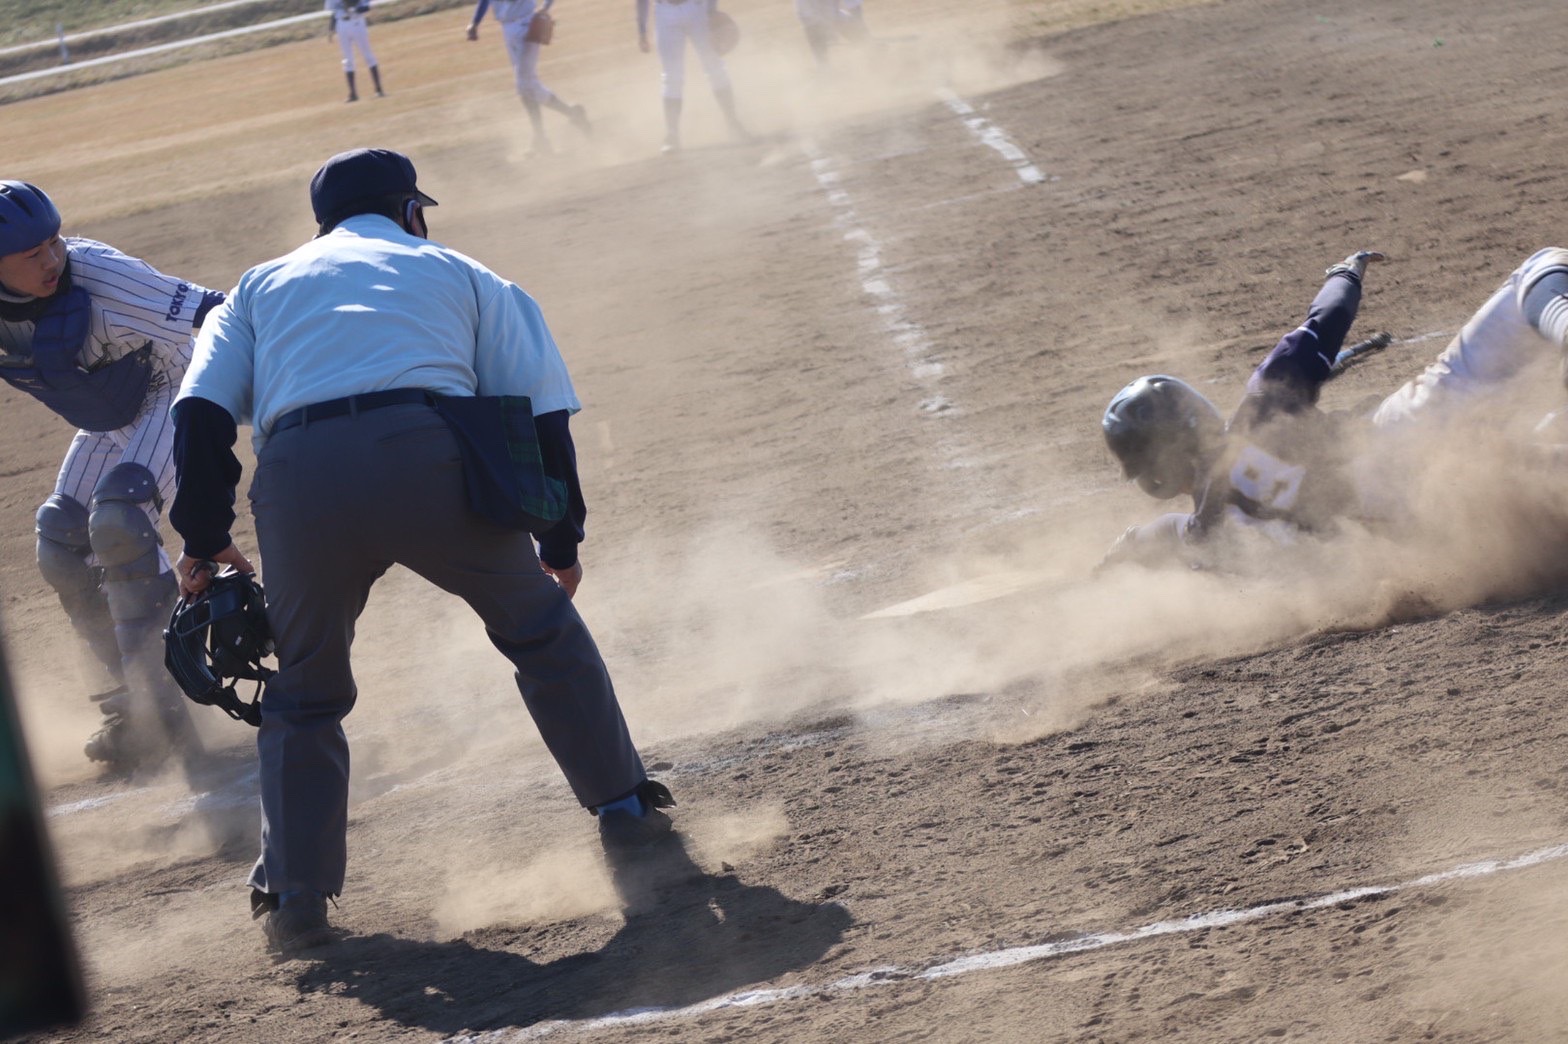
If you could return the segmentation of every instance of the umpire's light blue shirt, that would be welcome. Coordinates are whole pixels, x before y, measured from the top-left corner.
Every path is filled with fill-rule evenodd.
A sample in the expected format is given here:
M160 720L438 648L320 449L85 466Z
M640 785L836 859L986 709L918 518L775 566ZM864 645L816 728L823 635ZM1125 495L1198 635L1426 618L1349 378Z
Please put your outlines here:
M536 302L517 286L461 253L407 233L387 217L366 214L347 218L330 233L246 272L228 298L205 319L176 401L198 396L224 407L239 424L252 424L254 446L259 452L277 417L299 407L361 393L397 388L421 388L452 395L527 395L536 414L581 409L567 370Z

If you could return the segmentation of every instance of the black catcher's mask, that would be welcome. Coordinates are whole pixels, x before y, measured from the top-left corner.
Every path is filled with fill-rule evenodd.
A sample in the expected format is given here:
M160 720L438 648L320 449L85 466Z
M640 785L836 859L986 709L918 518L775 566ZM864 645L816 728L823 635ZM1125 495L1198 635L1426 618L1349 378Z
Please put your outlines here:
M260 697L265 683L276 672L260 662L274 651L272 635L266 618L263 589L253 576L230 570L213 577L207 589L191 598L177 601L165 633L165 666L188 698L199 704L217 706L234 719L260 727ZM251 680L257 683L255 695L248 704L241 701L231 680Z

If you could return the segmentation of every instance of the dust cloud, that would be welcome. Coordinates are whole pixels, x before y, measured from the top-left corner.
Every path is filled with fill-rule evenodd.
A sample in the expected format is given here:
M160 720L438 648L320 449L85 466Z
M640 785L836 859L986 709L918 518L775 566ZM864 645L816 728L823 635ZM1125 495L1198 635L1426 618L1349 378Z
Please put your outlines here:
M465 932L497 924L543 923L592 915L616 915L620 903L596 847L583 843L548 847L520 866L511 847L446 846L456 854L447 860L444 880L432 913L441 936L454 938ZM783 806L763 806L683 819L681 832L696 862L715 873L767 849L789 832ZM488 858L470 862L463 853L485 852Z
M519 866L515 853L495 853L494 860L470 866L457 857L448 863L446 880L432 911L440 935L451 939L465 932L502 922L514 924L568 919L617 909L615 891L598 853L583 845L547 849Z
M1234 655L1324 630L1367 629L1497 598L1522 596L1568 577L1560 536L1568 502L1527 468L1511 465L1521 446L1454 425L1447 439L1422 439L1420 464L1404 462L1398 519L1348 520L1331 539L1255 548L1228 572L1119 567L1095 576L1093 567L1124 525L1153 518L1161 504L1128 516L1119 495L1079 505L1073 524L1018 534L986 555L927 566L909 586L937 595L934 608L852 615L844 610L842 590L856 581L843 565L801 562L742 523L702 531L686 550L633 546L621 557L620 576L599 575L579 604L606 655L634 733L644 745L780 722L805 712L833 714L916 704L959 693L1020 692L1018 718L1005 732L1014 741L1069 726L1096 702L1147 691L1170 663ZM461 760L497 740L495 722L506 722L507 743L533 743L531 727L516 712L509 671L465 606L434 591L419 595L411 586L389 599L382 619L368 612L355 658L372 664L378 709L362 724L399 756L397 735L417 736L422 770Z
M1552 1039L1568 1021L1568 995L1561 988L1564 969L1568 969L1568 923L1561 898L1565 880L1561 861L1494 880L1485 891L1454 887L1417 905L1404 920L1401 935L1417 944L1402 968L1412 983L1408 1004L1422 1013L1430 1026L1456 1038L1510 1035L1522 1040Z

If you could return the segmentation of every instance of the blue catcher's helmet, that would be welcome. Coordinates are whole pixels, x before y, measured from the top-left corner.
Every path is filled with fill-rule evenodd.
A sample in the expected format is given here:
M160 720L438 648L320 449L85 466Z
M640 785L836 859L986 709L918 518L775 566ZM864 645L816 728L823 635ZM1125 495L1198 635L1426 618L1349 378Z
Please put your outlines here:
M1179 379L1164 375L1149 375L1133 381L1116 394L1103 414L1102 427L1109 448L1121 463L1125 477L1136 481L1143 491L1159 499L1169 499L1194 488L1199 470L1221 447L1225 426L1220 412L1201 393Z
M62 222L60 214L52 200L41 190L29 183L11 180L0 180L0 257L29 250L50 239L59 232Z

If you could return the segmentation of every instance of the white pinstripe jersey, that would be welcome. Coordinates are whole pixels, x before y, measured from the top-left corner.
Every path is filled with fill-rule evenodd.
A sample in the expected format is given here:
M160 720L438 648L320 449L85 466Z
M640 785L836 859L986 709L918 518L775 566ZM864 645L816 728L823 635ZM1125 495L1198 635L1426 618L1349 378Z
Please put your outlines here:
M77 360L89 372L149 344L154 371L153 387L178 386L192 353L192 323L208 289L161 273L146 263L99 242L77 237L66 237L72 284L88 291L91 300L89 332ZM30 321L11 322L0 319L0 349L13 354L30 353L34 324Z
M344 24L360 23L365 21L365 13L356 9L361 6L369 6L361 0L325 0L324 10L332 14L337 23Z
M86 370L96 368L148 345L154 373L138 417L124 428L113 432L77 432L59 470L53 491L86 505L100 477L122 461L144 464L153 472L164 500L173 495L175 475L171 452L173 428L168 412L192 353L192 329L196 312L209 290L161 273L144 262L97 241L76 237L66 237L72 283L87 290L90 296L89 331L77 360ZM31 352L34 323L0 320L0 349L17 355ZM142 505L155 524L160 513L157 504Z

